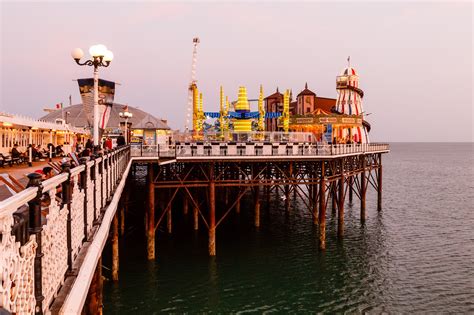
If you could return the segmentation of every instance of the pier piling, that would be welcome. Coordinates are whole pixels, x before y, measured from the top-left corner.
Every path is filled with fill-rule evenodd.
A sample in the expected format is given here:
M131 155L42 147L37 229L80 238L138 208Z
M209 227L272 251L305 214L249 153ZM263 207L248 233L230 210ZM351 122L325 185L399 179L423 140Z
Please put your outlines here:
M320 186L319 206L319 247L322 251L326 249L326 242L325 238L326 234L326 187L325 170L324 161L321 161L321 170L322 170Z
M255 213L254 224L256 228L260 227L260 207L259 192L260 188L259 186L255 186L254 197L254 211Z
M209 211L209 240L208 244L209 254L211 256L215 256L216 254L216 249L215 228L216 230L215 223L215 184L213 176L213 165L211 165L210 179L209 188L209 206L210 204Z
M352 206L353 200L353 178L351 175L348 179L348 183L349 187L348 189L349 195L349 204L351 204Z
M148 260L155 260L155 188L153 182L153 164L148 164L147 182L149 191L148 198L147 231L147 254Z
M345 199L344 180L344 175L342 170L341 175L341 176L339 180L339 184L338 186L339 190L338 195L338 237L343 237L344 231L344 203Z
M118 281L119 263L119 242L118 233L119 235L118 213L114 216L113 220L112 231L112 280L114 281Z
M189 208L189 200L187 195L185 191L183 194L184 194L183 199L183 215L187 216Z
M196 232L199 228L199 210L197 206L194 206L193 209L193 228Z
M240 214L240 209L241 201L240 201L241 199L239 198L236 203L235 208L236 214ZM241 192L241 188L239 187L238 186L237 191L236 198L238 198L238 196L239 196Z
M360 218L362 223L365 222L366 216L366 180L367 180L365 172L366 162L364 157L362 160L362 171L360 177L361 175L360 192L360 199L361 203L360 206Z
M380 211L382 210L382 154L378 154L379 161L378 162L379 167L378 171L378 175L377 192L377 210Z
M318 213L318 185L316 184L314 184L310 186L312 191L311 190L312 195L312 199L313 215L313 224L317 225L319 216Z
M83 312L87 315L97 315L97 314L101 315L103 311L102 308L102 292L103 286L102 271L102 257L99 257L95 271L91 282L86 300L85 306Z

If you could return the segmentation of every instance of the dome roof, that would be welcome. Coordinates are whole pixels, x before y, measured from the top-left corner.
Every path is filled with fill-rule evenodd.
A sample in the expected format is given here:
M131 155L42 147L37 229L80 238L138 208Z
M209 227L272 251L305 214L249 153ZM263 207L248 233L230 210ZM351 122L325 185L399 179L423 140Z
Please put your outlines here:
M67 122L73 126L82 128L89 125L82 103L66 107L62 110L57 110L46 115L40 118L42 120L54 122L58 119L62 119L62 112L68 112L67 118ZM148 113L132 106L128 106L128 111L132 113L133 117L128 120L132 123L132 128L142 122L146 118L154 123L155 126L160 129L171 129L167 124L166 120L156 118ZM123 119L119 117L119 112L123 111L126 105L114 103L112 107L107 127L118 127ZM159 121L163 122L160 124L157 122Z
M357 75L357 73L355 69L351 67L349 67L345 68L342 72L341 75Z

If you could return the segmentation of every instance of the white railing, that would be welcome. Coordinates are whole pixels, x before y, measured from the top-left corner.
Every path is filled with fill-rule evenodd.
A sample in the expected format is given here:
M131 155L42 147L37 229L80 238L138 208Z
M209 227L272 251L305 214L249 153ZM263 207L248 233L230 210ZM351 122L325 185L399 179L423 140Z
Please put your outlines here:
M72 269L85 240L89 239L95 223L100 223L102 211L112 197L119 181L130 159L130 147L123 147L90 161L82 160L82 164L71 169L68 164L63 164L63 173L41 183L40 174L30 174L29 188L5 200L0 203L0 308L16 314L32 314L39 309L47 313L58 291L64 282L66 272ZM34 285L39 281L42 285Z
M305 142L221 142L206 142L197 141L193 142L177 142L173 145L148 146L136 145L131 145L131 156L140 157L174 158L201 157L222 157L227 156L231 157L236 156L248 157L265 156L269 157L274 156L282 157L286 156L301 157L320 157L350 155L374 152L381 152L389 150L389 145L379 143L357 144L334 144L336 145Z

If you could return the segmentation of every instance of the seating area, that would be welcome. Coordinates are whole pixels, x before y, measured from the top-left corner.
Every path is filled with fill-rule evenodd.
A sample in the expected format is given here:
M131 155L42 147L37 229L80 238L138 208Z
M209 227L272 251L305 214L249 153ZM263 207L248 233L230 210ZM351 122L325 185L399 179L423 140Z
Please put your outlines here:
M20 151L17 145L16 145L9 150L9 154L0 153L0 167L12 166L16 165L27 164L30 159L29 147L23 152ZM45 161L50 158L59 157L65 157L66 155L62 149L61 145L55 146L51 144L46 148L41 148L41 146L31 146L31 158L32 162Z

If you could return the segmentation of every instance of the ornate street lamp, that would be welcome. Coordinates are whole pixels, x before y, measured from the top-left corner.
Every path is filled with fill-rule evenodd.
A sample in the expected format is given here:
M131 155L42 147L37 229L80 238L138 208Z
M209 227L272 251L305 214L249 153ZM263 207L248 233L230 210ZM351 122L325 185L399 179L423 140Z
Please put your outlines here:
M123 112L119 112L119 117L123 119L125 119L125 143L128 144L128 119L132 118L133 116L133 114L132 113L128 111L128 105L127 107Z
M98 83L98 67L108 67L113 59L113 53L107 49L105 45L99 44L98 45L94 45L89 48L89 52L92 58L82 63L80 61L83 56L84 56L84 52L79 48L75 48L71 53L71 55L78 65L83 66L94 66L94 110L93 139L94 145L100 145L99 136L99 110Z

